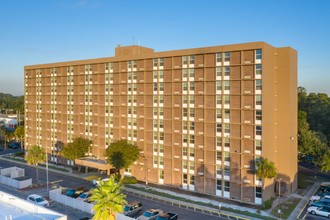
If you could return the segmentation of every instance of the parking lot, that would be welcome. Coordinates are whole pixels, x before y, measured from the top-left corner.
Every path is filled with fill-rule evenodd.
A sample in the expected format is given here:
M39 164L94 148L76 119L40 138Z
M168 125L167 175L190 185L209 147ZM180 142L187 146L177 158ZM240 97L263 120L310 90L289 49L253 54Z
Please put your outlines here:
M312 196L311 196L309 201L302 213L301 216L305 216L304 220L305 219L315 220L318 219L326 219L330 218L330 183L322 183L317 189Z

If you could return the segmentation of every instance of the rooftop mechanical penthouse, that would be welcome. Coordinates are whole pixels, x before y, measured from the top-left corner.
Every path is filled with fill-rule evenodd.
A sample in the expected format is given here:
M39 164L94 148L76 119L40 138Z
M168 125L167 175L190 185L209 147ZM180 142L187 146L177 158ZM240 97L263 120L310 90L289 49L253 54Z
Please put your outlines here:
M55 143L62 142L66 144L79 136L93 141L92 150L89 155L99 160L78 159L74 163L109 171L110 166L104 163L105 148L114 140L126 139L140 147L143 158L136 162L131 168L124 171L124 175L132 175L143 181L170 186L250 203L260 204L274 195L274 179L259 180L255 174L255 161L262 157L274 162L278 171L278 176L285 184L287 193L293 193L297 188L297 52L290 47L276 48L263 42L239 44L159 52L149 48L138 46L117 46L114 57L25 66L24 70L25 84L25 138L26 148L37 144L47 150L50 160L65 163L73 163L60 157L60 150Z

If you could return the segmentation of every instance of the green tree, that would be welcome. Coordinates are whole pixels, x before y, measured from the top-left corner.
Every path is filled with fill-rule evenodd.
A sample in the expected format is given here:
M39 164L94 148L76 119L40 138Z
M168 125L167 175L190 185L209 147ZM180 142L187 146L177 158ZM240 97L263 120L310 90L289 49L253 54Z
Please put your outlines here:
M23 150L24 148L24 136L25 132L24 130L24 126L19 126L15 129L14 133L15 137L20 141L21 141Z
M75 138L72 143L69 143L63 146L62 153L63 157L65 157L65 158L73 161L76 159L81 158L85 156L87 152L89 152L91 148L92 141L79 137L77 138Z
M27 162L27 164L36 166L37 181L39 181L38 166L38 164L46 161L46 154L43 148L40 147L36 145L35 145L28 149L28 150L25 155L25 159Z
M3 124L0 129L0 133L4 140L4 146L5 150L7 147L7 145L10 139L12 139L13 135L13 132L5 127Z
M93 219L98 220L116 220L116 213L123 213L124 205L128 203L125 201L126 196L122 192L122 186L121 182L117 183L112 175L108 181L100 181L100 186L92 190L92 195L90 199L91 201L95 201L96 203L93 208L95 212Z
M270 179L276 177L277 173L277 170L274 162L270 161L266 158L260 158L260 159L256 161L257 170L256 171L257 177L261 179Z
M110 144L110 145L106 150L106 152L107 162L113 166L117 171L118 175L120 174L120 170L124 168L128 168L139 158L140 154L140 149L135 145L128 143L127 140L119 140Z

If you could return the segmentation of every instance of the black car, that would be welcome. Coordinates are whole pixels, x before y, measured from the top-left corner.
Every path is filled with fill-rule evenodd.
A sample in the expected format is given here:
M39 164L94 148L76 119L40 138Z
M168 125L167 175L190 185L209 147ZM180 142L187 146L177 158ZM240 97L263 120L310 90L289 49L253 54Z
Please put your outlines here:
M8 144L8 147L12 149L17 149L21 147L21 146L20 142L12 142Z

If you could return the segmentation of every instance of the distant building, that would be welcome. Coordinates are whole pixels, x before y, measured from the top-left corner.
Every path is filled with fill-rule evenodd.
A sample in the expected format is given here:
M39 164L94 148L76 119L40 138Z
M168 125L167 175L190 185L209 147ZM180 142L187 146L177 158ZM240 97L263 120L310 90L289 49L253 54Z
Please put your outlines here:
M260 181L255 174L255 161L263 156L276 163L281 181L286 183L288 194L297 190L297 52L290 47L277 48L262 42L239 44L160 52L156 52L152 49L139 46L116 47L115 57L26 66L24 71L25 83L25 140L26 146L38 145L51 148L51 160L56 161L59 157L55 144L59 141L67 143L80 136L93 141L92 155L99 161L103 159L107 147L113 140L126 139L140 147L145 158L125 171L125 175L132 175L147 182L178 187L188 190L251 203L260 204L274 195L274 180ZM104 164L90 160L75 160L78 164L103 170L108 169Z
M0 124L5 126L6 127L11 129L15 129L16 128L18 123L17 118L18 117L10 116L0 116Z

